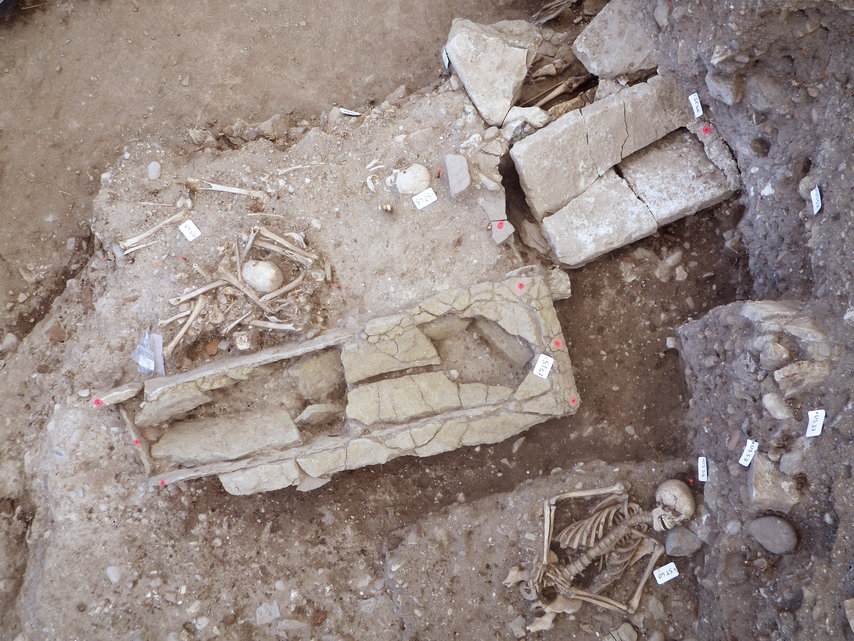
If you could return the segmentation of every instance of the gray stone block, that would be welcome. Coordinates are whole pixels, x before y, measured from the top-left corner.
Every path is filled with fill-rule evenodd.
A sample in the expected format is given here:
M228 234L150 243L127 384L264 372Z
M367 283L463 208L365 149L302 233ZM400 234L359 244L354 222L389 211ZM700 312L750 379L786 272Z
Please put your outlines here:
M765 453L758 453L754 459L748 473L748 498L751 506L758 510L767 510L787 513L800 501L800 494L797 489L795 481L781 473Z
M609 171L586 191L555 214L543 220L542 229L553 251L560 262L570 267L578 267L603 254L652 234L657 228L656 221L644 203L639 200L624 181L614 171Z
M658 64L658 59L653 50L653 42L647 19L644 13L645 3L640 0L610 0L575 40L572 48L577 57L592 74L605 78L613 78L655 68Z

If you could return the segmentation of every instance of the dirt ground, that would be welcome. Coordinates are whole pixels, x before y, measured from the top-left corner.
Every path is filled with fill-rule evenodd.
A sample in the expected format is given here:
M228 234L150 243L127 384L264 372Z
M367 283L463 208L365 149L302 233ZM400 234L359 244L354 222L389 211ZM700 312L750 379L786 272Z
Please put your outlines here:
M434 5L416 2L207 4L96 2L28 3L0 28L0 337L13 333L21 345L0 355L2 405L0 631L8 639L346 639L358 637L432 639L466 635L468 617L460 592L481 604L496 599L489 635L511 639L506 624L524 612L524 604L505 595L489 597L506 569L467 539L466 517L479 534L502 523L491 511L518 508L520 494L552 491L579 478L578 463L591 462L598 480L638 476L647 496L660 470L691 475L698 450L721 460L731 455L729 424L710 435L702 429L728 399L729 387L704 395L694 381L704 370L676 338L683 325L701 345L722 331L708 311L747 298L798 298L838 345L850 347L842 317L853 305L850 209L850 143L832 132L850 126L852 17L835 3L788 2L784 12L760 2L741 2L732 12L700 1L670 8L659 38L666 61L688 87L699 87L711 121L734 152L746 190L736 198L571 272L573 296L556 304L574 367L582 405L577 415L538 426L521 439L339 474L329 484L307 495L288 490L247 497L228 496L216 480L202 480L150 493L118 421L87 418L86 382L119 365L86 361L85 348L112 339L94 312L105 289L90 225L101 175L135 142L192 161L188 128L220 130L238 118L259 122L275 113L313 123L334 104L364 111L402 84L419 89L443 76L439 52L454 16L481 22L528 17L543 3L462 0ZM632 620L646 638L691 639L846 638L839 601L854 594L850 555L850 465L840 463L815 479L794 519L802 541L798 555L759 563L765 553L738 537L703 539L716 550L684 559L683 583L660 596L666 615ZM701 86L717 41L750 54L744 77L760 77L748 99L732 108L710 98ZM812 462L851 454L851 356L847 350L833 373L838 384L800 402L821 404L836 412L834 437L821 444ZM408 591L388 570L401 555L411 564L430 562L447 578L457 557L491 579L443 596L439 579ZM711 519L721 533L729 521L749 518L741 509L743 478L733 473ZM620 620L597 615L564 624L540 638L583 638L606 633ZM826 211L811 219L797 184L809 172L823 187ZM275 600L283 615L273 626L256 625L258 607ZM92 434L66 433L63 416L90 423ZM815 587L793 580L803 568ZM761 592L772 587L786 594L769 600ZM773 198L757 197L769 182L774 186ZM405 567L400 574L412 584L418 573ZM721 359L723 378L736 353ZM520 516L515 536L531 524ZM558 24L570 30L574 13ZM727 575L740 562L748 571Z

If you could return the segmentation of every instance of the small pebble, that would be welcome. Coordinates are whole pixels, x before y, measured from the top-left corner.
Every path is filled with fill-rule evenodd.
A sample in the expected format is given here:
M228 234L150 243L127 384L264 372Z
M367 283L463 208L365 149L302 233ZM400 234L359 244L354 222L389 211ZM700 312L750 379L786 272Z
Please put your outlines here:
M159 179L161 175L161 164L157 161L152 161L148 166L147 170L149 179L155 180Z
M112 565L107 567L106 574L109 580L114 584L118 583L121 578L121 569L117 566Z
M87 398L90 396L91 392L88 388L86 388L78 391L78 396L82 398Z
M797 534L789 522L782 518L775 516L766 516L755 519L748 524L746 530L753 537L767 550L774 554L785 554L795 549L798 541Z

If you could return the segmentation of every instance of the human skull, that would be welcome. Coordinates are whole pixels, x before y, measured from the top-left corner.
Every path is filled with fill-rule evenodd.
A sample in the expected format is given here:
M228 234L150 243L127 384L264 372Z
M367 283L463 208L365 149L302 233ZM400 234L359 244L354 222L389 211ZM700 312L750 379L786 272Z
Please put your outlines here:
M695 511L695 501L687 485L679 480L671 479L660 484L655 493L656 505L652 512L653 522L653 528L658 532L671 529L691 518Z

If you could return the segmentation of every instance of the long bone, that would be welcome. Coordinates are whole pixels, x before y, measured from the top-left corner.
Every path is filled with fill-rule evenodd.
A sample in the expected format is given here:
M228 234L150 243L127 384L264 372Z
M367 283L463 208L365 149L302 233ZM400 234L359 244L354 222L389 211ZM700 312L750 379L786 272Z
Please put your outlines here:
M193 191L214 191L249 196L263 200L268 198L267 194L263 191L229 186L218 184L207 180L192 178L187 178L185 181L186 185Z

